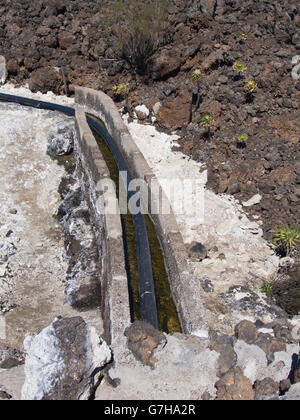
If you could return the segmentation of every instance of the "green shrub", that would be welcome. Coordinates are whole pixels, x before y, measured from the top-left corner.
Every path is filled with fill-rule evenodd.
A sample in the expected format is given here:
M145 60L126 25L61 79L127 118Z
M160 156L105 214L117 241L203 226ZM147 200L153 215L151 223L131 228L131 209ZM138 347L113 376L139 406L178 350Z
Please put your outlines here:
M148 60L158 48L164 37L164 30L167 25L168 9L170 0L150 0L146 1L138 0L119 0L111 6L118 19L118 27L116 34L119 42L119 46L122 57L141 73L145 73L147 69Z
M234 63L233 67L238 73L242 73L246 71L247 71L248 68L247 67L246 63L241 60L239 60Z
M258 84L255 80L251 80L249 81L245 84L244 89L247 92L252 92L257 88Z
M272 297L274 295L273 288L273 282L267 281L266 280L263 284L262 289L261 287L261 292L265 294L267 295L265 296Z
M114 85L112 88L112 90L115 96L120 96L124 97L129 93L130 87L128 83L121 83L117 85Z
M213 116L209 113L203 113L201 116L200 120L199 122L200 126L204 127L205 126L210 126L213 120Z
M277 249L280 253L288 256L292 252L296 250L300 247L300 232L299 228L291 224L286 224L286 225L279 227L275 230L273 238L273 242Z
M191 92L192 96L191 100L190 113L189 119L189 123L192 122L193 116L199 108L201 99L201 87L202 73L201 69L198 68L193 71L191 75L191 78L194 83L197 83L197 98L195 107L193 109L193 102L194 94L192 90Z
M239 145L246 145L247 142L249 137L247 133L243 133L239 135L237 139L237 141Z
M192 74L192 78L193 82L195 82L199 83L202 79L202 73L201 69L195 69Z

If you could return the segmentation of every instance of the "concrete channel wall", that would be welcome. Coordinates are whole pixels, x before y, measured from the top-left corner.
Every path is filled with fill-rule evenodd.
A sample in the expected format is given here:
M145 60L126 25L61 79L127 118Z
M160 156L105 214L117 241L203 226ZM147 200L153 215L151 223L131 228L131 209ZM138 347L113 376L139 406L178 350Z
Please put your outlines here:
M192 273L192 269L189 265L187 252L180 232L174 214L151 214L149 208L149 214L154 224L155 229L162 248L167 272L172 294L179 316L183 332L201 337L208 337L208 326L201 298L201 287L199 279L195 278ZM77 118L80 114L83 119L83 112L91 113L102 120L111 136L117 144L124 158L132 170L135 177L145 180L151 190L153 201L159 206L159 200L168 201L165 196L160 198L155 195L157 190L158 182L156 177L139 149L136 145L122 119L112 99L102 92L86 88L78 87L76 89L75 100L77 108ZM115 224L119 222L115 218ZM91 154L90 159L94 159ZM92 164L91 160L88 164Z
M101 268L101 286L102 314L104 326L105 340L115 348L124 348L125 342L124 331L130 324L130 313L127 278L125 267L125 260L123 248L122 229L116 194L112 192L106 192L106 197L111 193L110 202L115 202L116 214L107 211L103 198L103 181L110 179L109 171L95 139L87 123L85 113L83 109L79 108L76 111L76 126L78 141L75 152L84 183L87 196L89 203L96 234L100 258Z

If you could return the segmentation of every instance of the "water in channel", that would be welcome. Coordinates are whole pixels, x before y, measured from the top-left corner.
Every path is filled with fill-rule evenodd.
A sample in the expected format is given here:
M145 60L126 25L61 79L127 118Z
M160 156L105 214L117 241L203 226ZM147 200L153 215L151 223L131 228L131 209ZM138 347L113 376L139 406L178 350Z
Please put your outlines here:
M145 220L147 229L151 255L154 284L159 326L159 330L169 333L180 332L181 328L176 308L172 298L162 251L154 226L149 216L145 214ZM122 214L121 219L124 239L124 248L126 264L126 269L128 277L128 284L132 321L141 320L138 265L135 233L132 215L128 210L127 214ZM115 183L117 190L117 196L119 196L119 170L116 162L108 146L102 137L93 129L92 130L100 150L105 160L110 173L110 177ZM103 124L100 120L89 114L88 116L94 119L103 126Z

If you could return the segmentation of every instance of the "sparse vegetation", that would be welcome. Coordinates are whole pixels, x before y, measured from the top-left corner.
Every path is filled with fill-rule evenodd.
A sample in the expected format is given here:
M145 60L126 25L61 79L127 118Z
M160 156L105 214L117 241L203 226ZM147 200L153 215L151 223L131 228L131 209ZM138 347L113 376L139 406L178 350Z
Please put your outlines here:
M254 100L254 94L253 94L258 85L258 83L254 80L250 80L245 84L244 89L246 93L246 102L248 103L252 103Z
M240 74L241 74L246 71L247 71L248 68L247 67L246 63L243 61L239 60L234 63L233 68Z
M283 256L289 256L293 252L299 249L300 245L300 232L299 228L291 224L286 224L286 225L279 227L275 230L273 238L273 242L279 254Z
M263 284L262 289L261 287L261 292L265 294L265 295L269 297L273 297L274 294L273 289L273 282L267 281L266 280Z
M131 113L129 105L129 97L130 87L129 83L125 83L123 82L113 86L112 89L114 96L120 99L125 99L125 103L126 102L124 111L129 113L130 115Z
M121 83L117 85L114 85L112 88L112 90L115 96L122 96L124 97L129 93L130 87L128 83Z
M251 80L249 81L245 84L244 89L246 92L251 93L257 88L258 84L255 80Z
M238 147L245 147L247 143L249 137L247 133L243 133L238 136L237 141Z
M203 113L201 116L199 123L201 127L210 126L213 120L213 116L209 113Z
M192 80L195 82L200 83L200 82L202 79L202 73L201 69L197 69L193 71L192 76Z
M203 137L209 139L211 136L211 125L213 121L213 115L207 112L202 114L201 115L199 122L199 125L204 128L206 128L206 132L203 135Z
M201 69L197 69L193 71L191 77L192 81L197 84L197 100L195 106L193 110L193 93L192 91L192 96L191 105L189 122L193 122L192 121L193 114L199 109L199 107L201 99L201 87L202 73Z
M135 0L118 0L112 7L114 13L120 20L117 35L119 42L119 47L121 55L131 66L141 73L146 73L148 66L148 60L158 48L163 39L164 33L166 27L168 10L170 0L153 0L149 1Z

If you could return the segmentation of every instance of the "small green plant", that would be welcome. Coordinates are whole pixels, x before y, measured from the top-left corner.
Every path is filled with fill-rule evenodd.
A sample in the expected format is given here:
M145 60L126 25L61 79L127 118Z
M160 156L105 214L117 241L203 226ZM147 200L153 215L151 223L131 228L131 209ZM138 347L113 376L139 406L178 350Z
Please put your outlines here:
M117 85L114 85L112 88L112 90L114 95L116 96L120 96L124 97L129 93L130 87L128 83L121 83Z
M191 101L190 112L189 123L192 122L193 114L199 109L201 98L201 87L202 73L201 69L195 69L192 73L191 78L194 83L197 83L197 100L195 106L193 110L193 90L192 93L192 97Z
M286 224L286 225L279 227L275 230L273 238L273 242L276 247L276 249L280 254L288 256L290 255L290 253L300 248L300 232L299 228L291 224Z
M244 89L246 92L251 93L257 88L258 84L255 80L251 80L249 81L245 84Z
M121 83L117 84L119 85L114 85L112 88L113 93L116 98L125 98L125 102L124 113L129 113L130 117L131 115L131 111L129 105L129 97L130 87L129 83L123 83L125 82Z
M248 70L246 63L241 60L239 60L234 63L233 68L240 74Z
M243 147L245 147L249 137L247 133L243 133L239 135L237 139L238 146Z
M213 116L209 113L203 113L201 116L199 123L201 127L210 126L213 120Z
M199 83L202 79L202 73L201 69L197 69L193 71L192 76L192 80L195 82Z
M273 283L269 281L265 281L263 284L262 289L261 287L261 292L265 294L266 296L271 297L274 295L273 288Z

